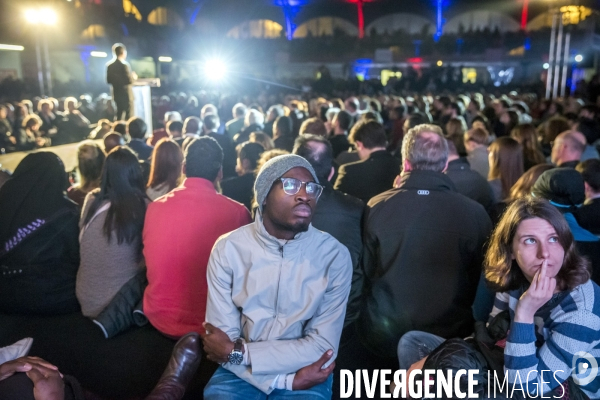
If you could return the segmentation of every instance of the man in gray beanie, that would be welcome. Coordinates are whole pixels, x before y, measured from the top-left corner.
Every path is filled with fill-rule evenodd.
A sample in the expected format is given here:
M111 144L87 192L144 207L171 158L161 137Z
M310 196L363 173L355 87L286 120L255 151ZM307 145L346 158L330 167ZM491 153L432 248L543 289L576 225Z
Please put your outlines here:
M209 290L203 336L204 350L208 358L221 364L205 388L204 396L206 400L227 398L232 399L265 398L285 396L288 390L299 391L302 399L331 398L332 375L344 321L346 307L352 276L352 265L349 250L330 235L314 228L310 223L322 188L311 165L302 157L295 155L284 155L272 159L263 166L257 177L254 189L259 208L255 222L220 237L213 248L208 266L207 278Z

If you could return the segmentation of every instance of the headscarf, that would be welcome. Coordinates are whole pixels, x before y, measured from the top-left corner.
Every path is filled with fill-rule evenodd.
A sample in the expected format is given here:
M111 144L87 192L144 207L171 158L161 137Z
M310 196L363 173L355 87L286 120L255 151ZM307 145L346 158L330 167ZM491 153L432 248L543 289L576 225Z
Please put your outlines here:
M68 179L63 163L57 155L51 152L36 152L28 155L19 163L12 176L0 189L0 253L8 249L10 243L18 242L47 222L49 218L68 208L72 205L65 195L65 191L68 186Z

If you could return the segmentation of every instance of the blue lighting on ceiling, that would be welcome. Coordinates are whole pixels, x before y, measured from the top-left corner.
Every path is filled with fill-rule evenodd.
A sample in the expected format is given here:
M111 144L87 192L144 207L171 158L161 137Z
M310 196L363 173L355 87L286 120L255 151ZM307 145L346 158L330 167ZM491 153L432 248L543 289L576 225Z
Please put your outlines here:
M441 37L443 33L443 27L446 21L443 17L444 8L448 7L450 0L434 0L436 7L436 31L434 35L434 39L437 43Z
M274 5L278 7L282 8L284 14L286 34L286 38L289 40L293 40L293 34L296 28L296 25L294 21L296 16L300 11L303 5L307 4L307 0L274 0Z
M190 8L186 8L186 12L189 16L189 20L190 26L194 24L199 13L203 5L204 1L205 0L191 0L194 4L195 5Z

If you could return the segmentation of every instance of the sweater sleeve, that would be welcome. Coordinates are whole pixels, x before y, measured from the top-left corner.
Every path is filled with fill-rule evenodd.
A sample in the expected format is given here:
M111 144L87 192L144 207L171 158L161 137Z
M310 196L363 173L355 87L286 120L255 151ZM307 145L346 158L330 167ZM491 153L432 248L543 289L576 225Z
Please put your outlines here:
M510 385L519 385L530 394L537 394L547 393L556 388L571 376L574 361L578 359L577 353L584 352L589 352L600 342L600 319L591 312L584 310L577 310L559 316L550 327L549 337L540 348L536 348L535 324L512 322L505 349L504 356L505 364L504 369ZM537 389L541 387L541 393Z

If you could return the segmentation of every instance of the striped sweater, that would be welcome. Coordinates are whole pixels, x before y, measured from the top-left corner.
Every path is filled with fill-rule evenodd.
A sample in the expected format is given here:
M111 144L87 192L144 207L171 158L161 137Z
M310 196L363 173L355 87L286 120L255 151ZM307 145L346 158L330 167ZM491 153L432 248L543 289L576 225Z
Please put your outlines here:
M556 388L573 374L574 378L585 378L592 373L593 364L574 354L581 352L589 353L600 366L600 287L590 280L570 291L556 294L535 314L534 324L518 323L514 321L514 313L523 289L497 294L490 318L508 308L512 322L504 353L505 365L504 370L511 388L515 384L521 384L523 389L533 395L541 395L536 388L541 387L544 394ZM592 399L600 398L600 376L596 370L595 377L591 382L579 387ZM540 371L553 371L543 373L543 378ZM574 362L578 366L574 372Z

